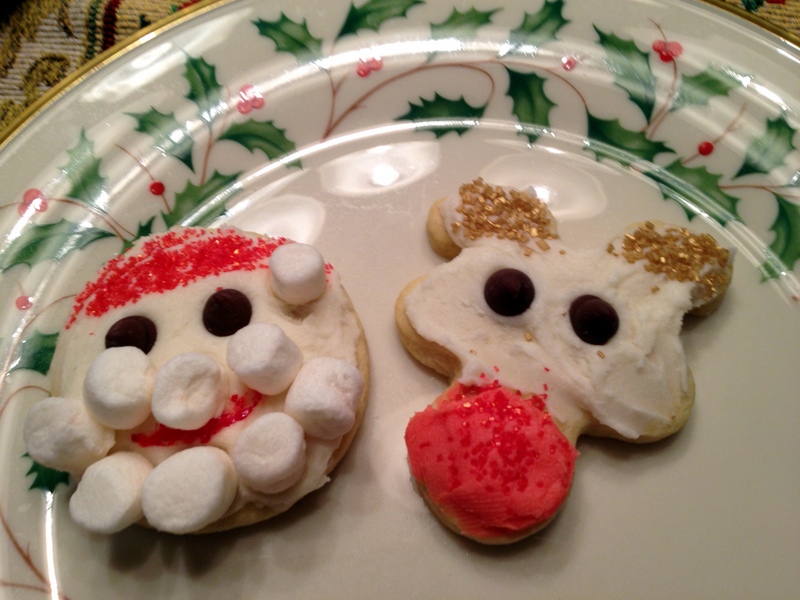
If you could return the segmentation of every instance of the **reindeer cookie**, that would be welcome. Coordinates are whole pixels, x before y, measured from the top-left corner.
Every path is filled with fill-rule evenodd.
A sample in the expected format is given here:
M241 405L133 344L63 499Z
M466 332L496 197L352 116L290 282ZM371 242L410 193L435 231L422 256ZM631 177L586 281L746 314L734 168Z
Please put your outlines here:
M643 223L611 240L605 248L574 250L559 238L555 220L545 204L521 191L499 188L478 180L461 186L458 196L435 203L430 212L427 227L432 248L450 260L407 286L397 300L395 317L402 341L414 358L452 380L449 388L427 408L412 417L405 432L409 464L415 484L434 513L454 531L488 545L514 542L542 528L555 516L570 491L576 457L575 441L583 434L640 442L659 440L679 430L689 417L695 393L679 336L684 313L710 314L720 302L731 279L732 255L710 236L663 224Z
M70 319L61 333L52 365L52 396L33 405L23 426L27 452L42 465L75 474L79 481L69 503L70 515L81 525L95 532L112 533L135 523L178 534L227 529L259 521L285 511L303 496L321 487L346 452L359 425L366 401L369 366L365 339L357 316L336 272L312 246L239 231L180 228L138 241L130 250L110 261L76 298Z

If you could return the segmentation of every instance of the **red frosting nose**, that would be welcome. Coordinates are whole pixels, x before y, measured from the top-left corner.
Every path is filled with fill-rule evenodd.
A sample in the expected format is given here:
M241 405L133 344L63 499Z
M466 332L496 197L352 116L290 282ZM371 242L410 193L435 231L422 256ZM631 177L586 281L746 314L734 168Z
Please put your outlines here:
M572 481L577 452L546 411L544 401L536 395L527 397L494 383L486 386L453 385L431 406L413 416L407 427L405 436L411 473L438 511L465 536L486 541L499 538L513 538L544 524L554 516L566 498Z

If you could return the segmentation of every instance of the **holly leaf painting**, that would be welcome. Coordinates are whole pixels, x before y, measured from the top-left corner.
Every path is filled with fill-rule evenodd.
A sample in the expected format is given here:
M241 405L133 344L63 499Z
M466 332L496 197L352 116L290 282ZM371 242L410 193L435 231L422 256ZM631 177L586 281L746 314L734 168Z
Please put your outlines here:
M648 53L641 51L633 41L623 39L612 33L606 33L595 27L600 43L607 55L606 64L610 72L614 74L616 84L626 91L631 101L639 107L648 122L652 118L655 102L657 81L650 67Z
M210 126L216 116L222 112L221 87L216 78L215 67L206 62L202 57L196 58L187 55L184 76L189 85L189 91L186 97L197 105L200 111L199 115L202 120Z
M694 75L689 76L681 74L679 86L670 110L675 111L688 106L700 106L707 105L710 99L716 96L724 96L729 94L732 90L741 85L739 78L728 69L712 66Z
M132 247L136 240L149 235L153 232L153 225L156 217L152 217L143 223L141 221L138 225L136 234L133 238L124 240L122 251L123 252L127 251L130 247Z
M547 41L555 39L558 31L569 22L562 14L564 6L563 0L546 0L541 9L535 13L525 13L522 24L517 28L511 31L511 39L517 43L537 46Z
M31 459L32 464L26 475L29 476L33 474L34 478L28 489L37 489L48 492L54 492L56 488L59 484L69 485L69 473L54 470L43 466ZM24 456L30 458L27 452Z
M588 123L588 134L591 139L608 145L639 158L652 162L657 154L664 152L673 152L668 146L661 142L648 139L644 133L627 129L616 119L607 120L596 117L590 113L587 113ZM605 152L601 147L591 147L592 151L602 156L610 156L624 165L630 161L620 160L620 155Z
M253 22L256 26L261 36L271 39L275 44L277 51L291 54L299 59L311 56L319 56L322 51L322 40L313 36L309 31L306 20L299 22L294 21L281 13L279 19L272 21L260 19Z
M21 341L19 354L11 366L10 371L25 369L32 370L44 375L49 371L59 333L42 334L35 329L29 337Z
M368 30L377 31L383 23L393 18L405 16L408 10L417 4L424 4L423 0L369 0L361 6L351 5L345 21L336 39L350 34L354 34L360 30Z
M736 210L739 199L724 192L721 188L719 183L721 176L709 172L705 166L695 167L685 167L678 158L663 169L673 175L682 182L692 186L708 197L711 202L700 207L712 218L723 225L732 220L741 220ZM646 175L657 181L661 180L656 173L647 171ZM695 212L687 209L687 216L690 220L696 216Z
M201 185L196 185L191 182L187 182L186 187L175 196L175 203L171 212L161 214L164 222L168 228L179 224L194 224L205 223L223 214L225 209L224 204L237 190L232 188L232 184L239 178L240 172L227 175L214 171L211 177Z
M185 164L190 170L194 171L192 155L193 156L194 141L187 128L176 119L173 113L165 114L152 107L149 111L144 113L125 113L137 121L136 131L150 135L153 139L153 146L164 154L176 158Z
M513 102L512 112L522 124L533 124L545 126L549 126L549 112L556 104L548 98L544 91L545 79L534 73L524 73L506 68L509 80L507 94ZM529 141L533 142L536 136L528 132Z
M404 115L400 116L395 120L428 121L439 121L433 131L436 137L439 138L451 131L461 135L470 129L469 124L464 124L464 120L476 120L482 117L485 110L485 105L475 107L471 105L462 97L455 99L449 99L436 93L431 101L421 97L418 104L409 101L409 111Z
M784 165L786 156L796 148L791 140L797 131L787 122L786 117L782 115L774 119L767 119L765 132L760 136L753 137L746 150L744 163L734 177L738 177L753 173L760 173L767 174L776 168Z
M777 203L778 211L774 222L770 228L776 235L769 247L782 262L784 266L791 270L800 258L800 207L797 203L793 202L778 194L773 194ZM779 276L780 272L770 269L770 262L763 267L768 277L773 278Z
M262 150L269 159L276 159L296 150L296 144L285 135L285 130L277 128L271 121L265 122L251 119L245 122L233 124L220 136L219 140L227 140L238 143L251 152Z
M94 144L87 138L85 129L81 129L78 143L72 148L66 151L69 157L68 164L61 169L66 176L70 186L67 197L78 200L104 211L106 207L101 200L104 196L103 192L106 180L100 173L101 160L94 155Z
M13 238L0 257L0 271L15 265L22 264L32 266L42 261L50 259L60 261L72 251L83 249L90 244L101 239L115 236L110 232L99 229L85 223L74 223L63 219L55 223L41 224L32 223L22 230L19 236Z
M486 11L482 11L472 8L465 12L461 12L454 8L448 18L441 22L436 24L431 24L432 38L437 39L447 37L473 37L480 27L491 23L491 18L499 9Z

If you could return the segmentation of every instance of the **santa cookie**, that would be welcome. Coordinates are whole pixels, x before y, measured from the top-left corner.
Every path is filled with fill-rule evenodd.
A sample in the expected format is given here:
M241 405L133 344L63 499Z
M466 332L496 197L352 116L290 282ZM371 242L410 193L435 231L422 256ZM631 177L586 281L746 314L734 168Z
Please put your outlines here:
M496 187L479 180L461 186L458 196L437 202L431 209L427 226L432 247L450 260L406 287L396 303L396 320L403 344L416 359L449 378L452 385L430 406L412 417L405 433L411 475L433 512L454 531L483 543L497 544L517 541L544 527L556 514L569 493L577 454L574 443L583 434L640 442L659 440L679 430L689 417L695 392L679 336L685 313L708 314L720 303L731 279L732 255L708 235L650 222L636 226L597 249L575 250L559 238L554 218L544 203L524 192Z
M23 429L28 454L38 463L76 475L78 485L68 504L72 518L89 530L109 534L135 523L178 534L227 529L260 521L285 511L302 497L324 485L354 438L366 403L369 364L362 327L336 272L313 246L232 230L176 229L140 240L127 252L110 261L76 298L72 313L60 336L51 368L53 395L32 406Z

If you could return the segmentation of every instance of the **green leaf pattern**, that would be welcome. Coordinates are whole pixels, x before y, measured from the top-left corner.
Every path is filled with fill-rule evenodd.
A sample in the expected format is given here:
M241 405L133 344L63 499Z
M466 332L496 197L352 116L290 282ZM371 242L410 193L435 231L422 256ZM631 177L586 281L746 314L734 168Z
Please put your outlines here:
M26 474L34 477L28 489L38 489L45 492L54 492L59 484L69 485L70 475L67 473L55 470L45 467L36 462L31 459L32 464Z
M511 31L511 39L518 44L537 46L555 38L559 30L569 22L561 15L564 7L564 0L546 0L541 9L535 13L525 13L523 21L519 27Z
M299 59L319 56L322 52L322 40L313 36L309 31L306 20L299 22L293 21L282 13L278 19L271 21L259 19L254 22L260 35L273 41L278 52L290 53Z
M780 116L774 119L767 120L765 132L761 136L753 137L747 149L744 163L735 176L738 177L754 173L768 174L772 170L784 165L784 157L796 148L792 140L797 131L788 122L784 116Z
M287 137L284 130L278 128L271 122L258 121L251 119L243 123L236 123L230 126L227 131L220 136L220 140L228 140L238 143L252 152L260 150L270 159L276 159L295 151L295 143Z
M676 111L688 106L702 106L707 105L710 99L717 96L726 96L733 90L741 85L740 81L730 70L716 66L712 66L694 75L680 74L680 86L670 110Z
M186 165L190 170L194 170L193 161L194 140L185 125L178 122L174 113L166 114L160 112L156 109L151 107L149 111L142 113L128 113L137 122L136 131L148 134L153 138L153 146L165 154L176 158Z
M47 375L55 350L56 343L59 335L58 333L42 333L35 329L30 335L23 340L20 345L20 354L9 371L24 369L35 371L43 375Z
M105 179L100 172L101 160L94 155L94 144L87 138L85 130L81 129L78 145L66 151L70 161L62 169L70 184L68 196L74 199L105 210L105 205L102 199L105 186Z
M231 187L239 177L240 173L223 175L215 171L207 181L197 186L189 181L184 189L176 195L174 208L170 213L162 214L162 218L167 226L195 224L206 222L212 220L224 212L224 201L239 190Z
M595 27L601 46L605 49L607 56L607 66L609 70L615 77L615 83L625 91L632 102L639 107L647 120L652 119L655 103L657 79L650 67L650 54L642 51L633 40L625 40L612 33L606 33Z
M454 8L448 18L439 23L431 24L431 34L434 39L446 37L456 37L461 38L474 36L479 28L490 23L492 16L499 10L482 11L472 8L467 11L462 12Z
M395 18L405 16L409 9L416 5L423 4L423 0L370 0L359 6L352 4L337 39L347 35L355 34L361 30L367 30L378 31L385 21Z
M522 72L506 67L509 82L507 92L513 103L512 111L521 124L533 124L548 127L550 123L550 110L557 105L545 94L544 87L547 80L534 72ZM529 141L533 142L535 136L528 134Z
M409 102L409 112L397 118L399 120L422 121L439 121L438 126L434 131L434 135L438 138L451 131L461 135L468 131L469 127L464 125L464 120L477 120L483 116L485 106L471 106L463 97L456 99L449 99L436 93L433 99L420 98L417 104Z

